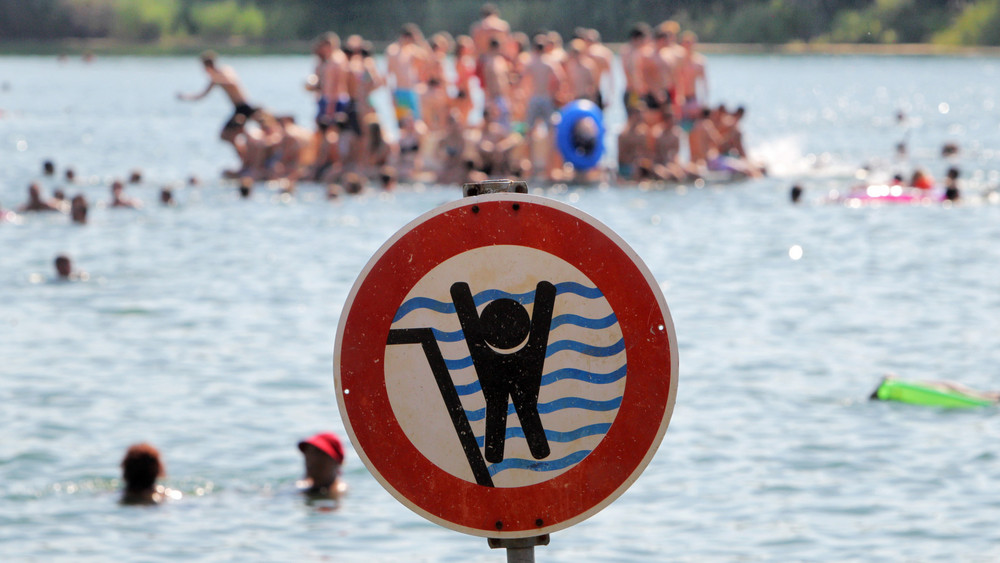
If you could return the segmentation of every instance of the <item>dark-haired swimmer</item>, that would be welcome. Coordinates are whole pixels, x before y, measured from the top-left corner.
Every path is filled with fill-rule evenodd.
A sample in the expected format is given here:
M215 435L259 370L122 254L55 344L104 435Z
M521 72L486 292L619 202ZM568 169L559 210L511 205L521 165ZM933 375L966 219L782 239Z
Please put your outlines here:
M83 194L77 194L71 199L70 214L71 219L74 223L81 224L86 224L87 220L88 208L89 207L85 197Z
M172 190L168 187L163 187L160 192L160 201L161 205L169 207L176 205Z
M112 195L112 199L110 203L110 207L127 208L131 208L136 209L142 207L142 203L138 200L136 200L124 195L124 184L119 180L115 180L112 184L111 189Z
M74 270L70 259L66 254L61 254L55 258L54 263L58 281L86 281L89 277L88 273L78 270Z
M120 502L126 505L156 505L169 499L176 500L181 498L181 493L156 484L157 479L165 475L165 468L160 459L160 455L157 449L148 443L140 443L129 447L121 463L123 479L125 485Z
M17 210L22 213L29 212L59 211L59 208L54 204L42 199L40 186L33 181L28 188L28 201Z
M945 185L945 192L944 196L945 200L953 202L960 200L960 191L958 185L958 178L960 174L958 167L952 167L947 170Z

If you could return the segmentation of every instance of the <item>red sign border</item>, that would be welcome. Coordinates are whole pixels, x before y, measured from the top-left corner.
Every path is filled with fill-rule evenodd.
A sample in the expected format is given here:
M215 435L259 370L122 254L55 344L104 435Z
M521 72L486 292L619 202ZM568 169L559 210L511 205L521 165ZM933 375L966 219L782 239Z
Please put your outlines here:
M337 398L344 425L360 457L378 481L403 504L428 519L446 527L477 536L505 538L530 537L564 529L595 514L621 495L649 463L667 428L675 403L678 365L676 337L669 310L653 276L630 247L611 229L571 206L540 196L504 193L467 198L433 209L403 227L375 253L355 282L341 316L335 345L334 375ZM413 446L395 418L387 394L383 370L386 340L394 315L408 292L427 272L445 260L470 249L499 244L529 246L560 257L584 273L601 289L617 317L625 339L628 368L625 393L614 423L599 445L583 460L563 474L539 484L514 488L489 488L462 480L438 468Z

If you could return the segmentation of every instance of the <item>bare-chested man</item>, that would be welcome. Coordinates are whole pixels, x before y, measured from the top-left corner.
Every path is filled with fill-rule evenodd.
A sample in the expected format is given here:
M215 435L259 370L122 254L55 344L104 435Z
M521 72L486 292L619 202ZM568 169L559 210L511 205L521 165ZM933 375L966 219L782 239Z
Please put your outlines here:
M41 188L37 182L32 182L28 188L28 201L17 209L20 213L30 212L59 211L59 207L51 202L42 199L41 192Z
M742 158L748 157L743 143L742 134L740 123L745 114L745 108L741 106L731 113L727 112L725 106L720 105L716 110L719 114L716 125L721 137L721 143L719 149L721 154L728 154Z
M495 39L502 45L506 44L511 31L509 23L500 18L499 11L496 5L491 3L485 3L481 9L481 19L473 24L470 30L470 34L477 52L482 55L489 51L489 44L491 40Z
M562 67L551 56L549 52L551 45L550 39L544 34L539 34L534 39L532 45L532 55L524 67L521 84L529 96L526 117L526 127L528 143L528 156L534 164L537 156L535 143L538 133L537 127L539 120L546 125L546 137L554 141L554 116L557 106L557 97L560 90L566 82L566 77ZM545 146L551 145L548 141Z
M335 33L327 32L321 39L320 50L326 56L317 69L319 80L318 84L320 96L318 103L319 107L317 122L322 131L334 124L338 113L347 114L349 98L347 80L347 57L341 49L340 37ZM351 129L360 130L355 113Z
M697 177L697 173L694 168L681 162L680 157L680 137L682 132L676 121L675 115L671 107L661 107L662 118L658 124L651 129L653 170L656 177L663 180L672 181L682 181L688 178Z
M534 129L538 121L543 121L551 129L553 122L552 117L556 110L556 96L565 79L562 68L546 55L548 40L545 35L540 34L534 38L531 58L525 65L522 83L529 93L529 99L526 123L529 133Z
M621 47L620 55L626 80L626 88L624 94L624 102L627 110L637 108L639 101L648 102L650 89L647 80L649 73L646 67L653 62L653 50L650 40L650 27L644 23L639 23L634 26L629 34L629 41Z
M233 146L242 162L245 158L245 145L239 135L243 133L246 122L256 110L248 102L246 95L235 71L230 67L217 65L215 52L207 51L201 55L201 61L209 79L209 83L202 92L195 94L178 93L178 98L187 101L193 101L203 99L215 87L221 88L227 95L234 106L234 113L224 125L219 137Z
M277 121L283 132L277 153L281 159L275 164L278 175L294 182L301 178L307 159L307 149L310 145L312 136L309 130L296 124L293 116L288 115L276 117Z
M655 60L657 82L652 89L653 93L657 98L661 105L677 106L677 72L678 64L682 55L682 49L676 43L676 34L679 27L677 23L672 21L666 21L657 27L655 34Z
M683 51L683 55L677 66L677 90L679 102L682 106L682 114L687 118L692 118L700 112L700 105L708 100L708 88L704 57L695 50L697 35L689 31L683 34L681 44Z
M600 70L592 58L587 55L587 47L584 40L577 38L570 42L568 52L569 56L565 66L572 99L585 99L591 101L600 106L601 100L599 85Z
M488 110L495 110L496 122L509 129L510 123L510 98L511 94L510 75L510 64L501 52L501 44L495 39L490 39L489 48L483 59L482 77L486 108Z
M650 160L649 141L650 131L643 114L647 110L644 103L640 99L635 106L627 110L627 121L625 127L618 137L618 179L627 181L638 180L641 176L640 168L647 166Z
M420 104L417 90L419 85L420 67L425 57L418 40L423 36L415 24L409 23L403 26L398 40L387 47L386 51L388 83L392 89L397 122L407 116L417 120L421 120Z
M422 78L425 88L421 101L422 105L422 114L429 130L435 137L443 133L447 126L447 120L451 105L451 99L448 93L448 78L444 68L447 57L453 46L453 40L447 33L441 32L432 36L430 43L431 49L427 63L423 66Z
M378 69L372 54L373 46L370 41L365 41L360 35L354 35L349 38L346 45L349 56L348 63L348 78L347 82L348 94L356 109L357 114L363 119L375 111L370 98L372 92L383 86L386 82Z
M722 137L711 119L712 111L706 107L701 109L688 136L691 164L699 170L704 170L716 172L727 172L743 176L758 177L762 175L762 170L742 158L730 156L720 153L719 148L723 141Z
M612 69L614 54L607 46L602 43L600 33L595 29L581 30L580 38L584 40L586 44L585 54L594 62L597 69L597 76L596 80L598 85L597 96L597 103L603 110L606 105L605 99L610 101L611 97L602 95L601 85L606 82L606 92L614 93L616 86Z

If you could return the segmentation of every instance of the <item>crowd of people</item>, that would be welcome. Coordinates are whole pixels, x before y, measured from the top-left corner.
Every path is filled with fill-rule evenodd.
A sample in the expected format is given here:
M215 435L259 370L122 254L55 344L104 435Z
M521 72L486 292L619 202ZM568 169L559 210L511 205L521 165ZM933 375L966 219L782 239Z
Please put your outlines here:
M221 138L234 148L241 164L227 174L242 181L278 180L289 190L300 180L325 183L333 196L375 183L387 188L398 182L464 183L499 177L550 181L641 180L684 181L716 172L744 176L760 176L764 170L748 160L740 128L744 109L729 111L724 105L709 108L705 58L698 53L695 33L681 33L677 23L669 20L655 27L637 23L619 52L626 84L617 85L612 71L615 55L594 29L578 28L567 44L557 31L539 32L532 36L512 30L494 5L487 4L468 34L455 38L445 31L426 37L414 23L403 26L396 40L386 48L384 69L376 62L372 43L355 34L342 41L336 33L324 33L312 46L317 65L305 84L317 100L314 124L298 124L293 117L253 104L233 68L219 63L216 54L208 51L200 58L210 81L201 92L177 94L181 100L199 100L218 87L228 96L235 110L221 130ZM618 167L580 170L566 163L555 141L561 107L574 100L587 100L603 110L617 100L620 91L629 121L618 138ZM391 94L398 134L388 135L371 96L382 87ZM682 157L682 140L687 137L687 158Z
M41 182L35 181L28 184L26 201L14 210L6 210L0 207L0 223L20 221L19 214L56 212L68 215L72 222L82 225L87 223L89 210L91 205L82 191L68 199L64 187L54 187L51 197L46 197ZM142 201L125 194L126 182L116 179L111 182L109 198L106 203L107 207L137 209L144 207ZM165 206L175 205L173 191L168 185L160 188L159 199L161 204ZM43 163L43 174L47 180L55 178L55 165L50 159ZM72 185L76 183L74 168L66 168L64 180L66 185ZM142 173L135 169L129 176L128 183L133 185L142 183ZM190 178L189 184L198 184L197 178Z

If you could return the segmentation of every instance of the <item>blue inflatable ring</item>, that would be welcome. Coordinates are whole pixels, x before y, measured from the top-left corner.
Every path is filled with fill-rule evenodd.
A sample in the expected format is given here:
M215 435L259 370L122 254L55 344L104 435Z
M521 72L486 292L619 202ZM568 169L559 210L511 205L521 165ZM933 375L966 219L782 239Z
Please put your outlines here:
M566 104L560 111L561 119L556 131L556 145L566 162L570 162L577 170L587 170L597 165L604 153L604 138L605 132L600 108L591 101L580 99ZM574 144L573 133L576 126L580 121L587 118L592 119L596 125L597 130L595 143L592 149L585 151Z

